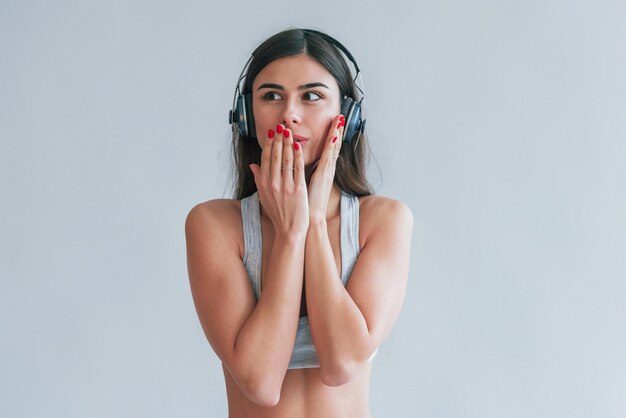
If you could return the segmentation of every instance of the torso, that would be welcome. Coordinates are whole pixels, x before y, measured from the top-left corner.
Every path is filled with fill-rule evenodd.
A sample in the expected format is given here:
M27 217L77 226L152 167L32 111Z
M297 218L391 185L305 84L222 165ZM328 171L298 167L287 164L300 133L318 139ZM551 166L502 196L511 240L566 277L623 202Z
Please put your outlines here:
M309 418L337 417L364 418L370 417L369 406L369 388L372 364L370 361L355 378L345 385L338 387L330 387L321 382L319 368L299 369L287 369L281 392L280 401L276 407L262 407L250 401L239 389L227 369L223 366L228 399L229 417L243 418L247 417L264 418L296 417ZM362 249L370 232L376 221L375 217L376 207L383 197L375 196L359 198L360 215L359 232L359 244ZM233 239L237 240L237 245L243 258L244 242L243 238L240 200L221 200L219 204L228 215L224 221L234 233ZM262 285L274 236L273 227L270 220L262 216ZM340 216L327 220L329 236L338 271L341 272L340 227ZM306 315L306 301L303 293L303 301L300 316Z
M287 370L281 391L280 402L274 407L262 407L253 403L243 395L227 370L223 368L225 377L229 412L229 417L234 418L324 418L328 417L339 418L370 418L369 405L369 385L372 365L370 361L353 381L339 387L329 387L322 383L319 373L319 368Z

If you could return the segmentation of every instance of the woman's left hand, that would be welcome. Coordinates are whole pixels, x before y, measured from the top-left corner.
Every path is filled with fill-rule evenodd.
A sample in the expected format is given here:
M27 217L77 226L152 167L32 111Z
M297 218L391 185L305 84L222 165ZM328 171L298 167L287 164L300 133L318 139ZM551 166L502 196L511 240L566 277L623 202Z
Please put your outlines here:
M344 115L339 115L333 119L322 154L309 183L308 188L309 213L310 219L326 220L326 214L330 193L333 186L335 173L336 163L342 143L342 138L345 122Z

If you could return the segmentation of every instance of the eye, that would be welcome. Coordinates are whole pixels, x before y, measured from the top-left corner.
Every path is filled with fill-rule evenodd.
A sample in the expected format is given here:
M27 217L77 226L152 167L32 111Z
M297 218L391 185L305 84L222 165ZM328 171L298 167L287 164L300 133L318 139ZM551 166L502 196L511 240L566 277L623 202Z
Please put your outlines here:
M303 94L303 99L309 101L317 101L323 98L324 97L322 94L312 91L308 91Z
M263 99L268 101L279 100L281 97L278 93L274 92L268 92L263 95Z

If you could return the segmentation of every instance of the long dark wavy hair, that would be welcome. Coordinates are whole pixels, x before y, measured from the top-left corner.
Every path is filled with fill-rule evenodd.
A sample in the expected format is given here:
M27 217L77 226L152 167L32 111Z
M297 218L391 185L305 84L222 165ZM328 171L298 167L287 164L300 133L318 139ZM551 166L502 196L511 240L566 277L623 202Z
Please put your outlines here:
M270 63L280 58L303 54L312 57L334 76L339 86L340 98L349 97L358 102L356 86L347 63L337 48L317 32L300 29L289 29L278 33L267 39L254 50L242 89L242 95L251 92L253 81L261 70ZM342 191L355 196L366 196L374 193L366 177L366 166L368 154L367 136L362 132L360 139L342 145L336 167L334 182ZM234 198L242 199L256 192L257 188L249 165L253 163L260 164L262 150L256 139L242 136L238 128L234 128L232 139L232 145L235 169Z

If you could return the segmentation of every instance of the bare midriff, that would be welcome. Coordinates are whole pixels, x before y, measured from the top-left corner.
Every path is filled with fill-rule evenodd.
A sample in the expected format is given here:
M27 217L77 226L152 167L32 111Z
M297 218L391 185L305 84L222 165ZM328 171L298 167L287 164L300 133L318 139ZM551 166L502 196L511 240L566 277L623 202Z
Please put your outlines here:
M273 407L264 407L251 402L240 390L226 368L223 367L225 377L229 414L229 418L329 418L370 418L369 399L369 387L372 364L370 360L363 368L351 381L342 386L332 387L326 385L321 381L319 368L299 369L288 370L283 383L279 403Z

